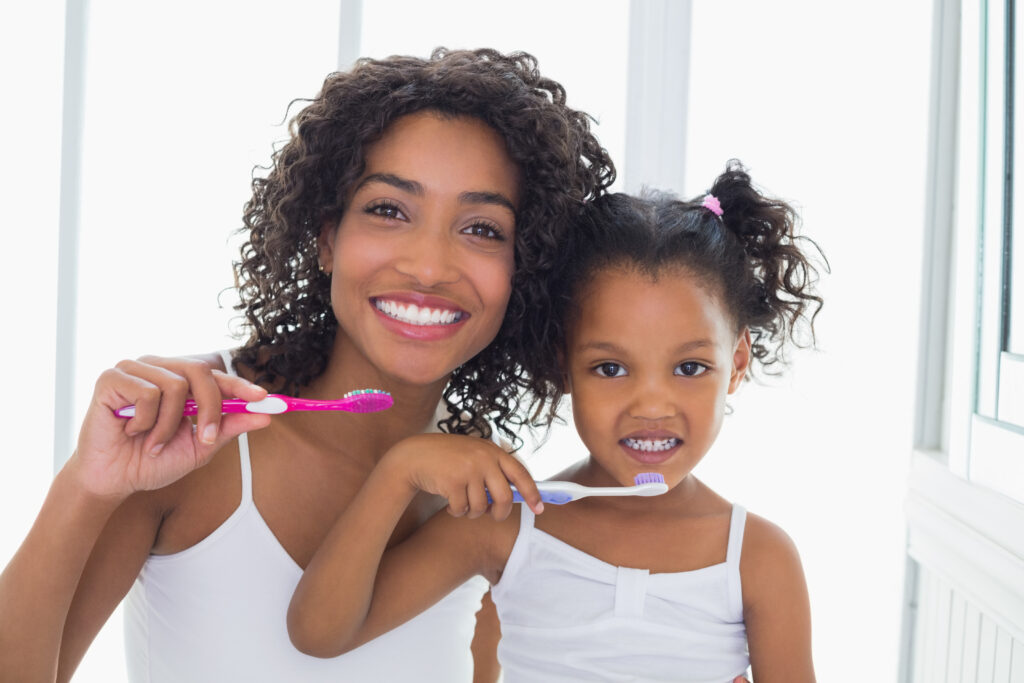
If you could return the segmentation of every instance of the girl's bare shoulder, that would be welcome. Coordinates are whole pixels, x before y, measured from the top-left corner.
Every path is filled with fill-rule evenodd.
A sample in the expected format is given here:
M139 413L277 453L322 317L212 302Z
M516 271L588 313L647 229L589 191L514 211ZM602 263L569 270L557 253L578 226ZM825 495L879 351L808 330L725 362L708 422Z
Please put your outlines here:
M745 605L750 605L767 596L783 597L787 591L804 586L803 571L797 547L790 536L778 525L756 514L748 513L743 540L740 567Z

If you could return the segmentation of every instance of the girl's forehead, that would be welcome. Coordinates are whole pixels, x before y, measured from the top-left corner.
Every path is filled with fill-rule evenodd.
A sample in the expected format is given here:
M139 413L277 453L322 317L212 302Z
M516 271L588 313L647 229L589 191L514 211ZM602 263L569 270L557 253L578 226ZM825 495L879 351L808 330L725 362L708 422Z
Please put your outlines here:
M577 297L577 316L575 334L612 334L627 327L646 330L652 333L679 333L732 334L731 318L723 305L715 283L688 269L677 267L665 268L653 273L637 268L617 267L600 270L592 276Z

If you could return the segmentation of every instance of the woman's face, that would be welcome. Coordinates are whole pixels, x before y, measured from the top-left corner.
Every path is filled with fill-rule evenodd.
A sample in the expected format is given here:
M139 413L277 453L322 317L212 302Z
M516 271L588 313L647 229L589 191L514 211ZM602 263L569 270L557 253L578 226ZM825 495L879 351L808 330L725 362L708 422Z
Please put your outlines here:
M339 323L338 343L350 345L384 374L396 380L417 384L436 382L481 351L494 339L501 325L511 291L514 262L514 237L519 194L519 173L498 133L476 118L444 118L432 112L421 112L397 119L367 152L365 171L355 184L340 224L325 226L320 239L320 264L332 274L332 307Z

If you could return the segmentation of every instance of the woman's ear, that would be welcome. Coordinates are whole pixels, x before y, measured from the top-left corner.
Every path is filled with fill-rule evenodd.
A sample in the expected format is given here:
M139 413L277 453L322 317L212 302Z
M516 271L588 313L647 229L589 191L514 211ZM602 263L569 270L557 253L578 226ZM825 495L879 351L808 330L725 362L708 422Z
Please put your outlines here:
M738 339L733 353L732 364L732 369L729 382L728 393L733 393L740 385L745 376L750 364L752 343L749 328L744 328Z
M329 275L333 272L333 259L334 243L338 225L337 222L326 220L322 225L317 240L319 264L319 270Z

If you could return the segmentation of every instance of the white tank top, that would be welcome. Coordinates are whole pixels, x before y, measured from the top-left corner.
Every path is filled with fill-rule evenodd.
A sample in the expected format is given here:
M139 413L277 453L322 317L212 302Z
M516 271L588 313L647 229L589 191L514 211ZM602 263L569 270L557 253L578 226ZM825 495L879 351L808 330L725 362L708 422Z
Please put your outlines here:
M490 590L501 622L501 640L497 650L506 683L577 683L583 681L615 681L691 683L731 683L736 676L745 674L749 666L739 567L746 513L742 507L733 505L726 562L692 571L651 574L648 570L613 566L534 527L534 514L522 504L519 534L499 582Z
M125 601L125 638L129 680L134 683L331 682L355 681L394 682L416 681L450 683L472 680L473 664L470 649L476 618L488 582L476 576L414 619L355 650L337 658L321 659L302 654L291 645L286 628L286 612L302 571L277 540L253 502L251 470L247 440L243 434L239 439L242 486L242 503L224 523L198 544L174 555L150 555Z

